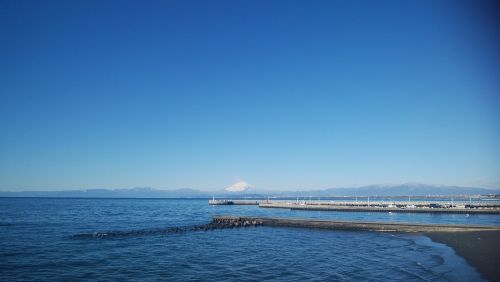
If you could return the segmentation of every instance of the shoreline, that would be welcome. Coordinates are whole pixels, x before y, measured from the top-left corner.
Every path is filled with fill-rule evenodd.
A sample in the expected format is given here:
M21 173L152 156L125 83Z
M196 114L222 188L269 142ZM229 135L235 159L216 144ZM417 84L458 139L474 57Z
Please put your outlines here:
M485 279L492 281L500 281L500 231L470 231L466 232L423 232L422 234L428 237L435 242L445 244L454 250L456 254L462 257L476 269Z
M276 227L308 228L333 230L389 232L410 233L418 234L429 237L432 241L446 245L453 249L457 255L462 257L480 273L483 278L492 281L500 281L500 226L466 225L431 224L411 223L394 223L374 222L340 221L305 219L275 218L260 217L229 216L215 216L212 221L215 226L226 228L252 226L258 225Z

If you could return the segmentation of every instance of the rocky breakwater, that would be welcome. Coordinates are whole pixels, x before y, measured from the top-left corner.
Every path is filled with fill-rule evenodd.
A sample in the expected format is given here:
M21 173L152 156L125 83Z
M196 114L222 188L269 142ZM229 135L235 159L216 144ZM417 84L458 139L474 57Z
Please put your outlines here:
M263 224L262 220L254 219L247 219L239 217L228 217L223 216L219 217L216 217L209 223L201 225L174 227L156 228L150 229L128 230L105 231L101 232L83 233L70 236L74 239L102 239L122 237L147 236L150 235L159 235L175 233L180 233L194 231L205 231L219 229L247 227L255 227Z
M205 229L203 230L214 229L232 228L245 227L254 227L262 225L264 223L260 220L256 219L252 219L237 217L230 216L226 217L224 216L221 216L213 218L212 222L203 226Z
M460 232L483 231L500 231L500 226L467 225L447 224L400 223L392 222L373 222L351 221L339 221L311 219L279 218L257 217L244 217L218 216L211 221L220 224L220 228L247 226L252 226L248 223L256 222L259 225L278 227L288 227L309 228L337 230L360 231L398 232Z

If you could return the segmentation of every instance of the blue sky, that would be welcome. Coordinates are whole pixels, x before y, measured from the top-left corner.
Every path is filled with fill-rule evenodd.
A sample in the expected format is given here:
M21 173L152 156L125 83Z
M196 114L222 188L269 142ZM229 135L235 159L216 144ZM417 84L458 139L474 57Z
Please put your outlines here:
M499 32L487 1L10 1L1 0L0 5L0 190L48 190L137 187L219 189L244 180L256 188L278 190L315 189L383 183L417 182L500 188Z

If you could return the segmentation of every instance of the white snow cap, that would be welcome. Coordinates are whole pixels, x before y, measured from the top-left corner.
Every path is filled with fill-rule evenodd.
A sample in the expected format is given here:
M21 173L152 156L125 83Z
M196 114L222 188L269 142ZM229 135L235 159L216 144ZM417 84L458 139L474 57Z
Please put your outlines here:
M225 189L226 191L231 192L242 192L252 187L250 184L244 181L238 181Z

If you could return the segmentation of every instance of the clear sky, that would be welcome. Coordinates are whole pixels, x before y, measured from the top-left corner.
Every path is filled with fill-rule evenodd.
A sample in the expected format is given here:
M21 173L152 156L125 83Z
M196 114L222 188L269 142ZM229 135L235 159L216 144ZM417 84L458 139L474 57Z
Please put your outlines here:
M246 181L256 188L279 190L316 189L384 183L416 182L500 188L500 38L493 1L256 1L34 1L0 0L0 190L49 190L134 187L220 189L236 181Z

